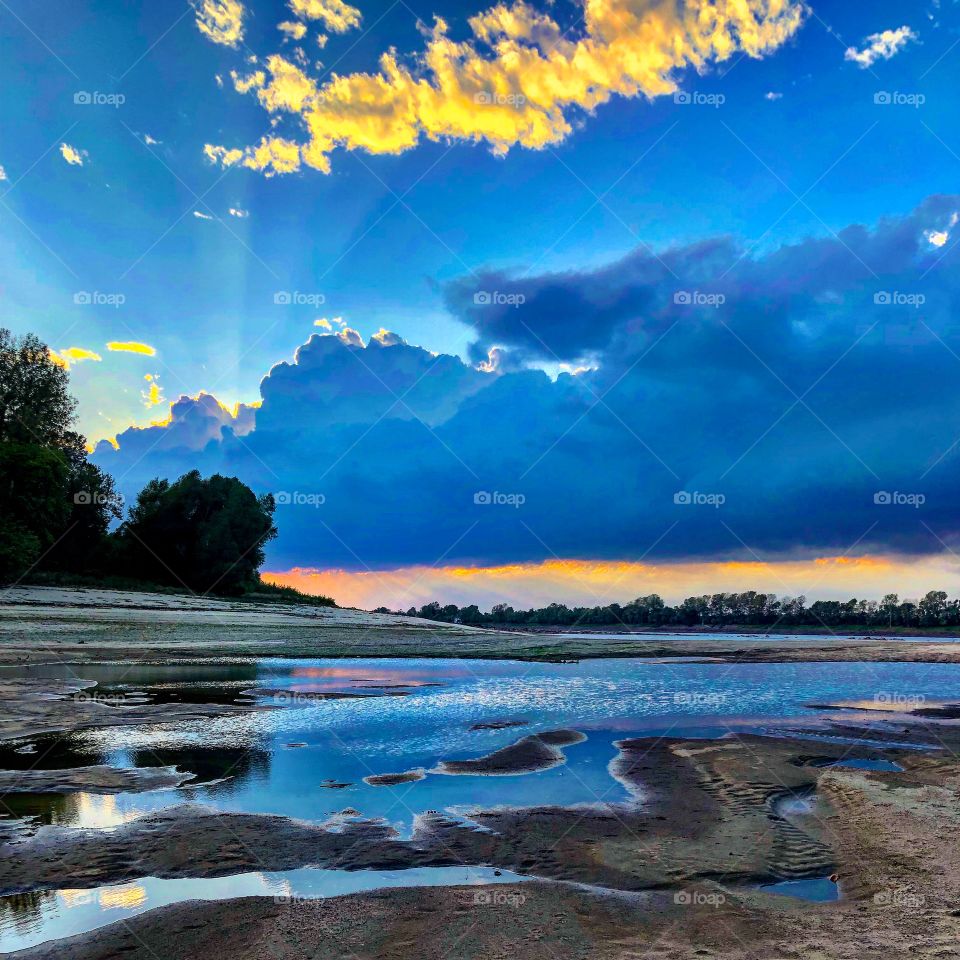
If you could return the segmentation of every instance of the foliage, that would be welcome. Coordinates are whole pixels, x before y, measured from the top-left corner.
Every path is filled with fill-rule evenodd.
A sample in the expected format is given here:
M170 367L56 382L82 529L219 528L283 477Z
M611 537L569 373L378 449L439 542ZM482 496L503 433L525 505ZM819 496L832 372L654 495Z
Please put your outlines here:
M407 615L440 621L479 625L516 625L565 627L590 626L644 627L697 626L722 627L730 625L766 626L771 629L800 626L824 628L924 628L960 626L960 599L949 600L944 591L930 591L919 601L900 601L897 595L889 594L879 603L870 600L816 601L808 607L804 596L778 598L773 594L748 591L690 597L671 608L656 594L638 598L622 606L616 603L601 607L569 607L555 602L544 608L518 611L506 604L498 604L485 614L475 605L460 608L455 605L442 606L436 602L406 611Z
M120 556L129 575L158 583L181 586L199 593L241 594L258 579L258 569L265 557L263 547L277 532L273 524L274 500L270 494L258 497L238 479L215 475L205 480L195 469L172 483L162 479L154 479L142 490L118 533Z
M0 582L25 577L60 578L238 595L246 591L270 592L272 588L260 582L258 570L264 559L264 544L277 534L273 522L274 502L271 495L258 497L238 479L216 476L204 480L196 470L171 483L157 478L143 489L119 530L110 534L111 523L122 518L122 503L111 477L87 459L84 438L72 430L77 405L68 392L68 371L35 335L16 336L0 327ZM274 595L289 600L293 590Z

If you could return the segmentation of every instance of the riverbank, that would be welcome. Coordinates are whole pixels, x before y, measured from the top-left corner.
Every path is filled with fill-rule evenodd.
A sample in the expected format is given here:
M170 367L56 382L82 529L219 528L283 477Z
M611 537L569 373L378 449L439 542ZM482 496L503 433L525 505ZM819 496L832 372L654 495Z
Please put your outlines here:
M253 960L303 957L424 958L701 958L838 960L882 953L945 958L959 935L960 858L950 838L960 825L960 727L952 680L960 644L824 639L578 639L517 636L349 611L190 599L83 591L53 595L29 589L0 605L0 743L7 769L0 771L0 903L24 930L46 911L89 902L122 921L12 954L24 960L187 959L204 952ZM407 887L314 899L281 884L284 871L332 871L350 877L452 869L477 870L473 886ZM217 896L235 897L244 876L277 895L179 903L124 917L131 903L156 903L150 884L219 883ZM56 738L114 738L140 752L135 770L57 759ZM829 691L799 701L800 709L757 723L754 679L785 696L811 672L832 677ZM306 762L356 750L360 717L386 713L363 778ZM529 682L531 702L548 704L569 695L573 714L562 724L532 726L514 693L489 706L513 676ZM453 727L461 731L432 763L397 761L404 738ZM363 665L359 658L384 656L572 660L568 665L515 663L475 664ZM655 735L625 723L603 740L593 708L604 695L603 718L636 719L649 702L667 719ZM108 805L111 816L70 822L65 799L80 793L91 811L119 793L145 802L131 811ZM292 768L293 809L266 811L269 763L280 772ZM746 705L740 712L701 721L708 729L679 733L677 710L715 709L728 699ZM840 896L836 902L814 903L770 892L797 881ZM422 792L461 784L471 793L469 815ZM824 661L910 661L910 668L868 667L869 681L856 688L859 667L816 665ZM59 796L53 817L15 819L12 810L35 811L34 794ZM254 664L251 658L320 657L353 657L347 664ZM628 674L608 673L601 656L649 660ZM506 803L496 791L520 780L533 787L522 803ZM430 711L430 696L442 704L477 703L476 712L456 716ZM594 771L588 802L557 798ZM723 682L732 670L746 675L746 700ZM412 819L407 826L386 815L392 802ZM188 746L177 751L166 739L186 729ZM424 728L404 731L405 712ZM157 664L125 677L138 660ZM215 726L221 739L202 739Z
M746 634L707 638L696 633L667 639L656 633L638 633L627 637L579 636L487 630L359 610L90 589L15 587L0 593L0 665L51 662L80 663L101 660L211 659L233 657L438 657L556 661L609 657L707 657L739 662L869 661L881 662L960 662L960 643L864 638L858 635L762 639Z

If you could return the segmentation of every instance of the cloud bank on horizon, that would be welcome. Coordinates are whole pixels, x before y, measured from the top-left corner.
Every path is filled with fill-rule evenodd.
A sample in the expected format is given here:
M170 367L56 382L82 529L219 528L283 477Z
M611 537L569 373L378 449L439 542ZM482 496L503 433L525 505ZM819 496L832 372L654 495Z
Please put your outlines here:
M563 141L572 131L579 112L591 112L615 96L656 98L677 91L676 73L689 69L700 71L738 55L760 58L787 43L803 22L806 6L799 0L666 0L640 5L624 0L584 0L582 36L572 39L555 19L521 0L496 5L469 18L470 38L452 40L447 22L439 16L425 32L425 50L409 59L390 49L381 56L378 73L356 72L323 80L328 71L309 74L307 56L251 58L255 66L248 74L231 73L236 91L254 94L271 117L271 132L246 147L207 143L206 157L228 168L238 164L269 176L295 172L304 165L329 174L331 153L337 148L395 155L414 148L423 137L433 140L487 142L498 155L515 146L537 149ZM237 0L204 0L197 17L198 26L213 42L234 46L242 35L242 7ZM323 20L327 29L340 32L360 25L360 11L338 0L292 0L289 7L300 17ZM290 133L276 132L285 117L296 118Z
M383 330L366 343L350 328L310 337L291 362L277 363L261 381L261 404L229 410L208 394L178 400L164 424L119 433L119 450L100 443L95 457L129 496L153 476L174 477L192 468L227 473L278 496L279 537L268 552L270 569L313 566L364 570L406 565L499 564L570 557L654 561L889 553L939 553L956 545L960 401L952 388L960 362L960 332L953 317L960 281L942 262L953 246L960 196L931 196L910 214L756 254L727 236L656 252L644 249L592 270L536 275L494 269L462 278L444 288L448 309L475 333L470 363L423 349ZM548 375L561 361L578 372Z

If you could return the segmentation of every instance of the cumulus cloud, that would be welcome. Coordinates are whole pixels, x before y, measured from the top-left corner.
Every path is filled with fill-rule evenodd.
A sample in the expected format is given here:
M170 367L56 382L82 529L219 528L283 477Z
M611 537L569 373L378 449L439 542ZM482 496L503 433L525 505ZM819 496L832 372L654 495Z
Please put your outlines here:
M192 467L237 475L259 490L323 493L323 506L278 506L279 539L269 549L272 569L312 566L374 569L408 564L537 562L557 556L617 560L777 559L873 553L916 555L960 547L954 492L960 480L958 369L960 279L947 248L931 247L927 232L948 230L960 197L936 195L909 214L798 242L758 255L730 237L650 253L642 250L595 270L540 275L487 271L488 290L526 292L521 305L474 302L475 279L447 288L449 310L475 331L474 355L487 362L486 370L409 344L385 330L363 342L350 331L315 336L264 377L254 429L242 437L224 430L196 451L196 436L175 420L148 439L162 441L152 453L141 430L119 435L120 450L98 450L98 460L132 493L153 476L176 476ZM524 363L557 364L558 356L579 372L551 376Z
M845 50L845 60L857 63L863 69L869 68L878 60L889 60L904 48L908 42L918 40L918 35L909 27L905 25L893 30L888 30L870 35L866 38L861 49L851 46Z
M152 346L144 343L132 341L112 341L107 343L107 349L112 352L125 352L152 356L156 355L156 349Z
M360 25L362 15L360 11L342 0L290 0L290 9L298 18L312 20L321 20L326 28L332 32L343 33Z
M6 181L9 179L6 171L4 167L0 164L0 181Z
M244 219L249 217L249 212L245 209L237 207L229 207L229 214L236 218Z
M560 142L571 133L576 111L592 111L613 97L660 96L676 91L676 73L685 69L703 70L738 54L759 58L783 45L801 25L806 7L798 0L671 0L639 6L629 0L584 0L584 33L570 40L556 20L521 1L497 5L469 19L471 38L459 42L450 38L446 22L439 17L427 32L426 50L412 59L399 57L394 50L382 54L379 73L352 73L322 83L278 54L267 58L266 69L233 80L238 91L254 93L268 114L298 116L304 133L298 141L272 133L246 148L205 145L207 158L228 167L239 163L268 175L294 172L304 165L329 174L331 153L337 148L395 155L414 148L421 139L485 142L499 155L516 146L536 149ZM297 16L322 18L330 0L291 0Z
M196 15L196 24L201 33L214 43L236 48L244 38L244 19L246 11L241 0L196 0L194 4Z
M87 151L78 149L64 142L60 144L59 150L64 160L71 165L83 166L88 155Z
M167 418L148 427L132 427L122 432L119 437L102 441L95 449L102 455L111 455L118 452L132 460L156 450L158 456L172 450L196 452L203 449L209 442L222 440L225 429L230 436L243 437L254 428L257 405L238 404L231 409L208 393L202 392L194 397L183 395L171 404Z

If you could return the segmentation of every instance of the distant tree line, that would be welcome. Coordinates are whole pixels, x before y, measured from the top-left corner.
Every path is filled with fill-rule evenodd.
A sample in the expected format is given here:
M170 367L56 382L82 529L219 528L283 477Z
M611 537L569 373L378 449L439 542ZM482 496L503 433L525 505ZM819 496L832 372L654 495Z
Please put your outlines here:
M265 560L264 545L278 534L273 522L275 503L271 494L258 496L237 478L215 475L205 479L195 470L173 482L158 478L145 485L123 519L123 505L112 478L88 459L85 438L73 430L77 402L68 393L69 374L35 335L16 336L0 327L0 582L45 578L58 582L85 581L119 586L148 585L195 592L235 595L263 592L290 600L295 591L270 587L260 581L259 568ZM330 598L295 598L330 605Z
M555 602L538 609L518 610L506 604L498 604L485 614L475 605L461 607L434 602L405 611L405 615L445 622L478 625L577 627L582 626L638 627L751 626L868 627L873 628L960 626L960 599L949 599L945 591L929 591L922 599L901 601L897 594L887 594L881 601L851 599L846 601L818 600L808 606L804 596L778 598L775 594L748 591L741 593L722 593L689 597L676 606L669 606L656 594L638 598L625 604L589 607L570 607Z

